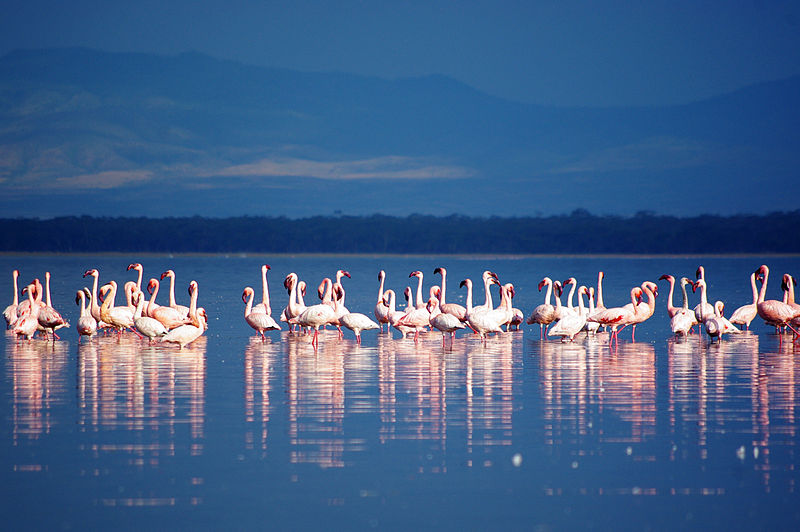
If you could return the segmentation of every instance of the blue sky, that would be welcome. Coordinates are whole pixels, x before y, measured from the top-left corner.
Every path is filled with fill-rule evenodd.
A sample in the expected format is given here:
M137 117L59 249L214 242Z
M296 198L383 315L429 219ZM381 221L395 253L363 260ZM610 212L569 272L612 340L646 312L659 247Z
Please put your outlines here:
M438 74L448 75L488 93L530 103L591 106L669 104L694 101L756 83L800 74L800 2L715 1L711 2L658 1L636 2L533 1L439 2L302 1L276 2L187 0L120 2L99 0L63 2L35 0L5 0L0 21L0 55L16 48L83 46L101 50L173 54L191 50L252 64L312 71L338 71L391 78Z

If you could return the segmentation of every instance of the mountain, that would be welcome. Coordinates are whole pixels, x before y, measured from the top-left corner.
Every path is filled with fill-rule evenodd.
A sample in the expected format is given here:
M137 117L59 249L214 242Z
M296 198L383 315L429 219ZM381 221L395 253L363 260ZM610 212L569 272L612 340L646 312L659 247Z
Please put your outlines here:
M85 49L16 50L0 59L0 207L6 216L44 216L77 214L173 216L287 215L291 217L340 212L355 214L463 213L477 216L549 214L584 208L597 213L626 214L649 210L669 214L767 212L797 208L787 184L795 181L800 157L800 77L766 83L689 105L660 107L574 108L536 106L497 99L444 76L391 80L336 73L311 73L251 66L192 53L171 56L108 53Z

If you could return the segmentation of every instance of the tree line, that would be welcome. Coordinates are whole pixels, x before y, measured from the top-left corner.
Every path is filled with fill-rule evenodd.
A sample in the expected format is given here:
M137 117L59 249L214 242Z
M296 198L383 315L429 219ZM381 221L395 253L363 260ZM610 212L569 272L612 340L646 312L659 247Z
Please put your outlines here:
M184 217L156 218L72 216L47 219L0 219L0 252L138 252L169 253L339 253L420 254L599 254L608 253L655 254L773 253L800 253L800 210L759 215L672 217L642 211L631 217L596 215L580 209L569 214L543 217L488 217L411 215L406 217L380 216L318 216L299 219L248 216L227 218Z

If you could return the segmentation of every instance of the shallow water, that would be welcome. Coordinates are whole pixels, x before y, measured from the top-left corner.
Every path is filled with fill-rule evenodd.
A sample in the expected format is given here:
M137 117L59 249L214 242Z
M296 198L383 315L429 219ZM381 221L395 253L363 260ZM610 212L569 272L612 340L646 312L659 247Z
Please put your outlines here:
M0 256L1 292L10 301L12 268L20 269L22 283L51 272L54 305L74 324L55 342L18 342L7 332L0 369L0 466L8 493L1 507L7 528L197 528L432 529L695 528L796 529L800 518L797 489L799 347L755 319L751 332L710 345L705 337L671 338L665 307L667 284L660 280L656 315L637 329L634 343L627 328L617 349L610 349L605 335L569 343L539 339L538 325L482 341L462 332L443 348L440 333L424 333L418 343L394 333L366 331L359 347L348 330L341 341L333 331L324 332L315 352L306 337L274 332L263 343L244 322L241 292L249 284L260 294L260 264L269 262L273 315L288 301L280 282L290 270L309 282L308 303L320 279L344 267L353 275L344 281L349 309L371 315L377 295L377 271L387 270L387 287L402 293L412 269L425 272L424 292L441 278L431 274L436 266L448 267L448 300L463 302L465 291L457 285L466 276L477 282L487 267L516 286L515 305L528 314L543 298L535 286L544 275L594 285L598 270L605 270L604 298L607 306L625 304L630 287L666 274L691 277L699 264L705 265L711 298L725 300L728 312L750 301L749 274L763 262L772 268L768 297L779 298L779 274L797 271L798 257L671 258L565 257L232 257L18 256ZM128 334L77 342L75 291L87 283L81 276L87 268L98 268L101 281L134 279L125 267L134 260L144 263L145 281L171 267L177 274L179 303L188 304L187 285L194 278L211 323L205 336L183 350L144 342Z

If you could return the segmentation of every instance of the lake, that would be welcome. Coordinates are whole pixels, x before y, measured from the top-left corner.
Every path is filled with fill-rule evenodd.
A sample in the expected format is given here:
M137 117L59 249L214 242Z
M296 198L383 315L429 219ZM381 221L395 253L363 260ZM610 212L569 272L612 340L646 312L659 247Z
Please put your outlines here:
M756 318L749 332L710 344L705 334L673 339L666 311L667 282L657 280L663 273L693 278L699 264L705 267L710 299L726 301L726 314L751 301L749 275L762 263L771 267L767 298L781 299L780 275L798 272L799 257L484 257L1 255L0 296L11 302L11 270L20 269L20 285L51 271L53 304L73 325L59 331L62 340L19 342L6 331L0 381L0 468L7 492L1 508L6 529L427 529L468 530L657 529L797 529L800 524L798 445L800 347ZM599 269L605 271L604 296L606 307L625 305L631 287L650 279L660 285L655 316L637 328L635 343L626 327L615 350L605 334L564 344L555 339L540 340L538 325L491 337L485 342L463 331L443 348L440 333L423 333L418 343L392 332L365 331L360 347L347 329L341 341L334 331L323 332L316 352L307 336L271 331L263 342L243 320L242 288L252 285L260 301L260 265L268 263L274 317L288 303L282 280L292 270L310 285L305 302L316 302L316 285L342 268L352 275L343 281L348 309L371 316L377 297L379 269L387 272L386 286L401 294L414 270L423 271L425 293L442 279L432 271L439 266L448 268L447 301L464 303L466 290L457 286L466 277L476 282L476 301L483 302L482 271L488 268L516 287L515 305L527 315L544 299L536 287L543 276L595 286ZM146 281L171 267L177 275L177 302L188 305L187 283L195 279L210 322L207 334L186 348L150 344L130 334L101 336L77 343L75 291L90 284L81 276L88 268L98 268L101 282L136 280L129 263L142 262ZM168 286L162 286L157 301L167 303Z

